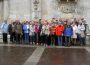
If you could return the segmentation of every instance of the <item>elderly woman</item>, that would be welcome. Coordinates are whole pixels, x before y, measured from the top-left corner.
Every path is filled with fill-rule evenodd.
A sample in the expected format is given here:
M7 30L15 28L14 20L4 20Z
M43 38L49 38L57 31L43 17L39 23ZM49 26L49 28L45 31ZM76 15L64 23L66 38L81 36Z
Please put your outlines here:
M32 20L30 23L30 34L29 32L30 38L30 44L34 44L34 40L35 42L34 37L34 22Z
M39 38L38 40L39 36L38 37L39 33L39 24L36 20L34 27L34 31L35 37L35 44L39 45Z
M24 43L27 44L29 44L29 36L30 30L30 26L28 21L25 22L27 23L24 23L23 27L24 35L25 39L24 37L25 40Z
M55 30L56 28L54 23L52 23L50 29L50 33L51 41L51 45L55 45Z
M61 23L57 23L59 24L56 28L56 35L58 38L58 45L61 46L62 46L62 36L64 31L64 27Z
M16 43L20 44L22 31L22 26L19 20L16 20L15 30L16 36Z
M77 27L77 25L74 21L72 25L73 30L73 34L72 37L74 46L76 44L77 34L77 30L78 32Z

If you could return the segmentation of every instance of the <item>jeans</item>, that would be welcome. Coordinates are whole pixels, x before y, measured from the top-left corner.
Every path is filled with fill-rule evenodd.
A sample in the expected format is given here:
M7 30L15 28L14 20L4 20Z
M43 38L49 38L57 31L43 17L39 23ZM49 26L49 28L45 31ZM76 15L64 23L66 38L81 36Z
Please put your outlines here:
M61 46L62 46L62 36L58 36L58 45Z
M25 37L25 43L29 43L29 33L24 33Z
M65 46L70 46L71 41L71 37L69 36L65 36Z

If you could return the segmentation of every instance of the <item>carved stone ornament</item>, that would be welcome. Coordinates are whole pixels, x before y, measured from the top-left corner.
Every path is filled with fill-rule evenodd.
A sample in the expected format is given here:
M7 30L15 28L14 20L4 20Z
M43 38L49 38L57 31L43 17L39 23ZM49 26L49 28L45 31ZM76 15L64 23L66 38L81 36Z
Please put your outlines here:
M66 13L75 13L75 11L76 7L74 3L69 3L67 4L61 4L60 7L61 12Z

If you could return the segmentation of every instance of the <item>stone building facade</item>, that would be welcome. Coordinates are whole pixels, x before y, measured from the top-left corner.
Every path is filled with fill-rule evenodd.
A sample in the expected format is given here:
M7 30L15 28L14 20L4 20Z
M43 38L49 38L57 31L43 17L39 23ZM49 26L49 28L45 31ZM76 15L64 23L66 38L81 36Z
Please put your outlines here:
M90 24L89 19L90 19L89 15L90 15L89 11L90 13L90 8L89 4L90 0L0 0L0 20L1 22L6 19L15 19L13 20L18 19L22 20L26 19L29 20L42 18L43 19L50 19L54 17L58 19L58 18L62 17L60 18L73 18L77 17L75 18L83 17L87 20L88 24Z

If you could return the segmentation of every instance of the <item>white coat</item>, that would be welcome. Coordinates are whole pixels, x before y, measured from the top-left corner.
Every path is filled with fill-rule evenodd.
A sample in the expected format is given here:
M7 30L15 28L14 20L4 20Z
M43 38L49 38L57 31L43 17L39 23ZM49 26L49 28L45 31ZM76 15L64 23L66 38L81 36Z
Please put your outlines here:
M30 31L29 35L32 36L30 35L34 35L34 26L32 25L30 25Z
M71 27L73 28L73 33L72 38L77 38L77 34L78 30L77 32L77 26L75 25Z

